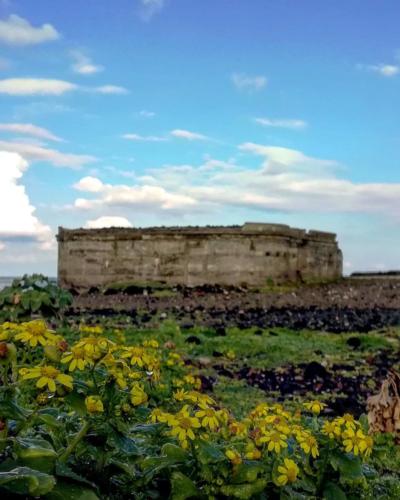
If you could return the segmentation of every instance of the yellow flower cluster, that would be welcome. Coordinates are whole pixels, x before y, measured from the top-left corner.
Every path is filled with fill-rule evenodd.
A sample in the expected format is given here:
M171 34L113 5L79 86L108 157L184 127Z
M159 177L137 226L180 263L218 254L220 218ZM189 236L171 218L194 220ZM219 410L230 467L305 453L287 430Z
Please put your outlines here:
M371 436L364 433L359 422L355 420L353 416L349 414L344 414L343 416L335 418L332 422L325 422L322 428L322 433L330 438L330 439L339 441L347 453L352 452L355 456L360 455L367 457L371 454L373 446L373 439Z

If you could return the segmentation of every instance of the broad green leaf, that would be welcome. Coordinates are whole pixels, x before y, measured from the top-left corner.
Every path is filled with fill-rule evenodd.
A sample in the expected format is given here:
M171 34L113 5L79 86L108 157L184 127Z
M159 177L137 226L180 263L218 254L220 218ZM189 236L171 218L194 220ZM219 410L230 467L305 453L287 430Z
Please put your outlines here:
M186 476L180 472L177 471L172 474L171 483L172 490L171 495L172 500L185 500L192 497L198 497L198 491L194 483Z
M225 460L225 456L223 452L218 448L214 445L203 441L196 441L195 450L196 448L196 453L200 462L204 464L221 462Z
M250 483L255 481L260 473L264 470L261 464L256 462L249 462L247 463L243 463L238 466L233 475L232 480L233 482L238 484L247 482Z
M244 500L250 499L254 495L261 494L266 487L267 483L266 479L259 479L254 482L249 484L235 485L225 485L221 487L222 493L229 498L236 498Z
M326 500L346 500L347 498L345 494L341 488L336 484L332 482L328 482L324 485L323 492L323 498Z
M99 498L93 490L86 487L82 487L82 485L69 482L61 480L59 480L55 488L51 492L44 496L44 500L99 500Z
M188 458L188 453L180 447L171 443L167 443L162 447L161 451L162 455L167 457L175 462L184 461Z
M347 455L339 453L331 455L330 462L332 467L340 472L342 478L346 480L354 480L359 478L363 476L362 468L362 464L360 458L355 456Z
M0 485L11 492L24 495L28 495L36 497L44 495L49 492L54 488L56 481L54 477L36 470L31 469L27 467L18 467L6 472L0 472Z

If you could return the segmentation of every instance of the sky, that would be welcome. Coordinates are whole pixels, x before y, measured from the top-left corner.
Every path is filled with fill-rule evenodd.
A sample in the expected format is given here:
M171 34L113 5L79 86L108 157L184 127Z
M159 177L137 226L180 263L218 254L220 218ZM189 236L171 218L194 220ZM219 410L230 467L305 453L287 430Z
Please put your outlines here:
M84 0L0 0L0 276L39 272L55 277L57 270L56 228L180 225L231 225L252 221L284 223L296 227L336 232L344 255L344 271L400 269L400 38L398 26L400 7L398 0L301 0Z

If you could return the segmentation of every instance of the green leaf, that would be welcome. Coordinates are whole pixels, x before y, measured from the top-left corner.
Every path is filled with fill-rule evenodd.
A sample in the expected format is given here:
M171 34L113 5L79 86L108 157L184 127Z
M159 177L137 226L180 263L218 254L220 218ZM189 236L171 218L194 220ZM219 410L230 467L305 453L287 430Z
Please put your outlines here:
M184 462L188 457L188 453L180 447L171 443L167 443L162 447L161 451L162 455L167 457L175 462Z
M355 456L345 454L337 453L332 453L330 460L330 462L335 471L339 471L342 479L347 480L353 480L358 479L363 476L362 465L360 458Z
M134 440L122 433L114 429L112 429L111 433L108 438L108 442L114 445L118 450L122 451L129 456L130 455L139 455L140 451Z
M188 477L181 473L176 471L172 474L171 483L172 490L171 495L172 500L185 500L192 497L198 497L198 491L195 485Z
M50 492L54 488L56 481L53 476L25 467L18 467L6 472L0 472L0 486L1 486L14 493L38 497Z
M327 482L324 486L323 493L323 498L326 500L345 500L347 499L346 495L340 487L336 484L331 482Z
M86 416L87 412L85 404L85 396L75 391L70 392L65 398L66 403L79 415L82 416Z
M229 498L237 498L245 500L250 499L254 495L261 494L267 485L267 481L264 479L259 479L254 482L249 484L233 485L225 485L221 487L221 492Z
M61 480L59 480L55 488L49 493L44 496L45 500L99 500L99 498L93 490L82 486L82 485L69 482Z
M20 420L24 420L28 418L33 412L25 409L18 405L15 401L11 400L3 400L0 397L0 416L4 419Z
M37 438L24 438L16 437L15 451L17 456L23 465L42 472L49 473L53 472L55 459L57 458L57 454L50 443L49 443L43 439Z
M55 472L57 477L61 477L69 479L72 479L74 482L83 484L95 489L95 485L83 477L73 471L68 465L64 463L56 462Z
M233 478L233 482L238 484L243 483L250 483L255 481L260 473L264 470L261 464L257 462L246 462L248 463L243 463L238 466L235 471Z
M195 449L198 456L199 461L203 464L214 463L220 462L225 460L225 456L223 452L218 448L214 445L203 441L196 441Z

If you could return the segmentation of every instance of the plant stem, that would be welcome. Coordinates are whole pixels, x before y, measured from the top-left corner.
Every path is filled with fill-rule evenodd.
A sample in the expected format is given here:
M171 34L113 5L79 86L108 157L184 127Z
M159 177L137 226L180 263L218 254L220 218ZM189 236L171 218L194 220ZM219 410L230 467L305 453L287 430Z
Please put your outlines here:
M77 433L75 437L67 447L64 452L60 455L59 460L61 463L65 463L71 454L72 454L76 447L79 443L84 437L87 433L89 429L90 425L88 421L86 421L82 426L78 433Z

